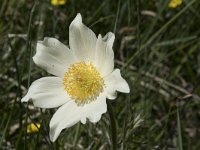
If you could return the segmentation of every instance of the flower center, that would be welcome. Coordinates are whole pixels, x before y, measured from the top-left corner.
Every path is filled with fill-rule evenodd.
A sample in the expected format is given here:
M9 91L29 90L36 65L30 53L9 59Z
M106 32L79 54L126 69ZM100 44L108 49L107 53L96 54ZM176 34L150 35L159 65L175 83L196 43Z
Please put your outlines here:
M86 63L82 61L82 62L75 63L71 65L70 66L64 76L63 82L64 86L64 90L68 93L71 98L75 100L75 102L79 105L83 105L90 102L95 100L103 90L104 82L100 75L100 74L93 65L92 63Z

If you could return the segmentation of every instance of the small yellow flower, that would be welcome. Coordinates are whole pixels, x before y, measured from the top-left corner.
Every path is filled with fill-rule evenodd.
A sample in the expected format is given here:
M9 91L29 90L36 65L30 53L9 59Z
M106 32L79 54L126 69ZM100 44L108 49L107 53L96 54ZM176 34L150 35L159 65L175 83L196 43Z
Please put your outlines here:
M168 5L168 7L173 8L175 8L182 4L182 0L171 0Z
M33 124L35 123L31 123L27 125L27 133L34 133L39 131L41 125L39 123Z
M51 0L51 4L55 6L62 5L64 5L66 2L66 0Z

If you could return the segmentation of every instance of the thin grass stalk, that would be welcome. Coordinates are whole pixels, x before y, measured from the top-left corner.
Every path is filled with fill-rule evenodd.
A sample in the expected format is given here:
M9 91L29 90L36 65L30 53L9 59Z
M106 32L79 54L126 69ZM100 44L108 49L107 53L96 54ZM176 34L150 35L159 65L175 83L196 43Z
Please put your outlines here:
M117 29L118 20L119 16L120 8L121 0L118 1L118 6L117 11L116 18L114 26L114 31L113 29L114 35Z
M177 124L178 138L178 150L183 150L182 138L181 129L181 125L179 111L179 106L177 106Z
M185 12L190 6L196 2L196 0L192 0L191 2L180 11L171 19L165 24L154 34L153 34L145 44L141 46L139 50L133 55L132 55L124 65L122 68L123 71L128 65L132 63L132 62L135 58L137 56L146 48L162 33L166 28L170 25Z
M28 27L27 39L26 48L26 49L28 53L30 48L29 66L28 71L28 79L27 86L29 89L30 83L31 74L32 62L32 55L31 40L31 28L33 16L33 14L35 10L38 0L35 0L33 7L32 7L29 20ZM26 113L25 124L27 127L28 118L28 103L26 107L25 110L26 108ZM24 149L26 149L27 137L27 128L26 126L25 129L25 136Z
M110 124L111 132L110 131L111 135L112 145L112 150L116 150L117 148L117 134L116 121L113 111L112 106L110 102L111 101L107 101L108 112L110 120Z

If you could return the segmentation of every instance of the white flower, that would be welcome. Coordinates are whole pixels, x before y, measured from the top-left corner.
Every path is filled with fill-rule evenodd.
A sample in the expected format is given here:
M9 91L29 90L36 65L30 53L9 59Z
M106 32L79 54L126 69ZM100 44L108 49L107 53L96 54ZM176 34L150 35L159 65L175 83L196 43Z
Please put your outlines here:
M34 106L42 108L54 108L59 107L55 114L53 116L50 122L50 137L51 141L55 141L63 129L70 127L80 121L85 124L87 118L94 123L100 120L102 114L107 111L106 98L111 99L116 99L116 91L127 93L130 91L128 84L121 76L119 69L114 69L114 53L112 48L115 36L110 32L103 37L99 34L98 39L92 30L91 30L82 23L82 19L80 14L78 14L69 27L69 43L70 49L56 39L52 38L45 38L44 41L38 41L36 49L36 53L33 60L36 65L44 69L49 73L55 75L51 77L44 77L39 79L32 83L25 97L20 101L25 102L32 100Z

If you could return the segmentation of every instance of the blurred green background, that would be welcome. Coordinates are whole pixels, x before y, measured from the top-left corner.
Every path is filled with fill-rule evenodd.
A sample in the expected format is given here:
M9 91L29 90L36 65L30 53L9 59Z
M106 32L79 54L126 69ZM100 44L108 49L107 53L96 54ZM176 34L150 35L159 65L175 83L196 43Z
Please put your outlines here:
M0 149L6 150L15 149L25 149L29 150L40 149L53 149L57 150L68 149L111 149L110 125L108 113L104 114L99 122L94 125L88 121L86 125L77 124L70 128L63 131L55 143L51 143L48 136L49 128L49 122L56 109L40 109L33 107L32 102L27 105L20 102L21 99L25 94L31 82L43 76L47 75L47 73L33 64L31 59L35 52L36 42L46 37L55 37L68 46L69 34L69 26L77 13L81 13L84 23L92 29L95 33L104 35L109 31L114 32L116 37L114 45L115 59L115 66L121 69L123 77L127 80L131 88L130 94L124 94L118 93L118 98L111 102L116 120L117 126L117 145L118 149L132 150L184 150L200 150L200 79L200 0L184 0L181 5L170 9L168 0L67 0L65 4L56 6L52 5L49 0L1 0L0 3ZM41 127L38 132L30 134L26 132L27 125L31 123L40 123Z

